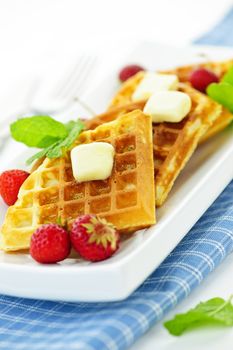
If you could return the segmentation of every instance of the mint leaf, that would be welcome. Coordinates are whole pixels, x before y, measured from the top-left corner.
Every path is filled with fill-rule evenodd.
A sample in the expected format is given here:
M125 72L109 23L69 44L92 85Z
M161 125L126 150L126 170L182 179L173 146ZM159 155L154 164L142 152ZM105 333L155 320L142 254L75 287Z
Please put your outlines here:
M207 93L212 99L221 104L228 109L233 113L233 85L230 84L226 82L222 82L218 83L214 83L210 84L207 88Z
M222 82L225 82L230 84L233 85L233 67L231 67L223 77Z
M44 148L49 146L58 140L65 138L69 134L64 124L61 123L48 116L33 116L31 117L22 118L11 124L10 127L11 134L14 139L25 144L30 147Z
M45 156L51 159L56 158L63 156L66 151L70 149L74 142L77 138L80 133L84 128L84 124L79 120L72 124L73 126L69 133L67 137L62 140L60 140L56 142L50 146L32 156L32 157L28 159L26 163L29 165L30 164L37 159L38 159Z
M165 328L173 335L178 336L182 334L186 330L213 324L217 324L225 326L233 326L233 307L231 303L231 298L226 301L221 298L214 298L204 302L202 302L194 308L183 314L177 314L173 319L168 321L164 323Z

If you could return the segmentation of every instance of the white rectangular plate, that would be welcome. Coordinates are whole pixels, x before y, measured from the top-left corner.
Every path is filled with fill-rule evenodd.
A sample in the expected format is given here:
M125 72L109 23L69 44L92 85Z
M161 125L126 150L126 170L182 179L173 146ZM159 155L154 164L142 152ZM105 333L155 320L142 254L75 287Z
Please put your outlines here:
M118 252L111 259L98 263L89 263L75 258L71 258L59 264L53 265L40 265L34 262L28 254L17 253L11 254L0 253L0 293L23 297L53 300L94 302L95 301L111 301L122 300L128 296L143 282L168 255L233 178L232 160L233 156L233 127L227 129L204 145L200 146L176 182L165 205L157 211L157 224L149 229L137 232L124 242ZM135 62L143 65L149 69L155 69L167 68L177 65L200 61L200 53L204 53L213 60L233 57L233 51L229 49L205 48L191 47L179 49L149 43L145 43L138 46L127 60L120 62L119 66L129 62ZM102 111L115 91L118 83L115 74L103 81L99 88L89 94L86 99L95 110ZM6 165L6 168L21 166L28 154L24 154L19 158ZM6 209L2 203L0 215L2 223ZM118 67L114 67L117 73Z

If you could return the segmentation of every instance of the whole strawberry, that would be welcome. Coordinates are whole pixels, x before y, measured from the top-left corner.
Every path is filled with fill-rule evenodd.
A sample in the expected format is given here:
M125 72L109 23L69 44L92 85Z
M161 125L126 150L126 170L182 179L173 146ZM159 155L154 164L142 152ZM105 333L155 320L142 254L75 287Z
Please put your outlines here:
M33 234L31 238L30 253L34 260L40 263L55 263L63 260L69 256L71 248L70 238L67 231L61 227L55 224L46 224L39 227Z
M25 171L21 170L7 170L9 171L4 171L0 176L0 193L2 197L6 204L11 205L12 205L16 202L20 188L23 183L29 175L29 173Z
M192 72L189 78L189 80L193 87L198 90L204 93L206 92L206 89L210 84L215 82L216 84L219 80L219 78L212 72L204 68L198 68Z
M73 222L71 233L71 241L74 248L84 259L89 260L94 262L104 260L112 256L116 252L119 247L119 240L120 242L119 233L115 229L112 224L108 223L105 219L102 219L94 215L84 215L81 216Z
M119 73L119 79L121 82L125 82L128 79L133 76L140 71L143 71L144 69L144 68L138 65L128 65L121 69L121 71Z

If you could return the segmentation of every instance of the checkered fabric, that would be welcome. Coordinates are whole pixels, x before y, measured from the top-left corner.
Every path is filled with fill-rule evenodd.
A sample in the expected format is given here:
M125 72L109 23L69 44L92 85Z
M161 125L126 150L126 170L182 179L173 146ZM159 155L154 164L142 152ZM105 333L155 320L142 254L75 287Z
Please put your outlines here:
M190 293L233 250L233 182L232 182L161 265L155 271L129 298L124 301L111 303L70 303L41 301L10 297L1 295L0 300L0 349L9 350L25 349L30 350L40 349L85 350L120 350L127 349L135 340L141 336L173 307ZM203 42L229 44L229 37L233 45L233 28L223 23L218 28L204 38ZM233 10L226 18L228 24L233 21ZM227 42L224 40L227 34Z

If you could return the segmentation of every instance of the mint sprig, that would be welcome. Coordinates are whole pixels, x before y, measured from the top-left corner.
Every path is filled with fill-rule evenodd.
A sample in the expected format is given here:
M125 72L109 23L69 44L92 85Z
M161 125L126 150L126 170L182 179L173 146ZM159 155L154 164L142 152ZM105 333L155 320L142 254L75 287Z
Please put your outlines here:
M31 157L26 161L26 164L29 165L35 160L43 157L47 157L51 159L58 158L64 155L65 152L70 149L70 148L73 144L82 130L84 129L84 125L81 121L77 121L73 126L73 127L67 136L67 137L56 142L50 146L44 149L44 150L37 153Z
M37 159L44 157L52 158L57 158L63 156L66 151L69 150L80 133L84 128L84 124L79 120L75 121L71 121L66 124L61 123L48 116L32 116L34 117L23 118L11 124L10 128L12 137L17 141L21 142L30 147L42 148L42 150L38 152L26 161L28 165Z
M190 330L199 327L203 327L207 325L212 325L233 326L233 307L231 301L232 297L225 301L224 299L217 297L204 302L199 303L196 307L183 314L177 314L173 319L168 321L164 323L165 328L173 335L178 336L182 335L186 330Z

